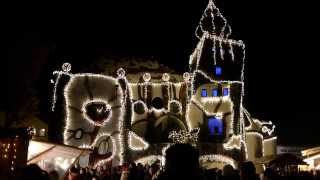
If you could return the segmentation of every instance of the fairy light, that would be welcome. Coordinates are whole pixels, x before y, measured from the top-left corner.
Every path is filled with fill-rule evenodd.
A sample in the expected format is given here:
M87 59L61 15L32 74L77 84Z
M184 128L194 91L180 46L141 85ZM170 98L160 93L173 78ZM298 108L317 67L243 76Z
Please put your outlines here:
M119 147L116 146L119 146L119 140L115 140L118 139L120 139L118 138L120 137L116 138L110 134L108 133L101 133L103 134L99 134L93 143L92 142L91 148L95 147L97 144L97 143L100 139L100 138L104 137L109 136L112 142L112 155L109 157L105 159L99 161L93 166L95 167L100 166L107 162L111 160L116 156L118 156L118 158L120 153L118 151ZM118 134L117 136L119 136Z
M233 46L231 42L230 41L228 42L229 48L229 52L231 56L232 61L234 61L234 55Z
M193 73L192 78L192 82L195 82L196 74L199 74L203 76L207 79L208 79L210 83L217 84L230 84L228 85L237 84L241 84L239 85L244 86L244 82L242 81L235 81L219 80L215 80L213 79L204 72L200 70L195 70ZM192 83L191 86L192 91L194 91L194 83ZM242 95L244 94L242 93L241 93ZM243 89L242 90L243 92Z
M145 156L136 160L135 161L136 164L140 163L143 164L151 164L157 160L160 160L161 162L161 164L163 167L162 160L164 157L161 155L147 155L149 156Z
M57 87L62 75L68 75L70 79L65 88L63 93L66 101L66 123L65 128L69 129L73 127L73 118L72 113L69 107L73 101L81 101L82 105L79 109L81 110L81 117L87 120L88 124L100 127L98 134L93 143L83 142L79 147L92 148L96 146L98 140L104 136L110 136L112 143L112 156L107 159L101 160L97 164L102 164L116 157L119 157L120 163L124 162L124 154L128 148L133 151L143 151L148 149L149 145L143 138L130 131L130 128L126 126L129 120L131 125L135 122L137 117L134 112L128 119L126 112L131 108L131 111L137 103L142 103L145 114L153 113L159 116L166 114L172 111L171 103L177 104L179 113L185 114L185 117L189 131L170 132L170 136L174 141L179 143L197 139L195 138L196 134L191 133L193 129L192 120L190 116L191 111L200 111L208 116L215 116L221 119L225 118L228 134L228 139L223 145L224 150L240 149L244 148L246 158L248 158L247 145L245 141L246 137L251 135L259 137L264 141L270 141L277 137L265 139L263 135L268 134L269 136L274 133L275 127L271 121L265 122L249 118L249 114L243 106L244 88L245 45L242 40L237 40L229 39L232 30L226 19L215 5L213 1L210 0L202 16L198 27L196 35L199 39L197 46L190 56L189 65L191 72L182 74L183 82L170 82L170 75L167 73L163 73L161 78L162 82L151 82L152 77L150 73L146 72L142 76L144 82L133 83L129 83L126 78L126 71L122 68L117 70L117 78L102 75L86 73L87 74L71 74L71 63L64 63L62 66L62 71L55 71L56 78L54 82L52 106L52 111L54 111L57 98ZM243 54L242 59L241 75L240 80L216 80L203 71L199 70L203 47L206 40L211 40L213 44L212 53L214 64L218 64L218 55L223 61L225 54L230 54L233 63L235 60L235 55L234 48L241 47ZM117 84L121 81L124 82L126 87L117 92L119 97L120 109L113 109L108 99L101 97L74 99L79 97L71 96L69 91L72 85L77 78L82 78L85 76L94 79L103 79L112 84ZM228 96L218 97L198 97L194 83L198 75L202 75L211 83L231 86L235 84L241 85L240 106L240 115L238 123L234 125L234 105L229 92ZM139 86L143 87L144 92L143 97L145 101L148 97L148 87L152 87L152 90L161 88L164 86L168 86L168 108L157 109L153 107L149 108L142 100L135 98L136 102L132 103L132 89ZM102 123L98 123L93 120L87 115L85 106L93 102L98 102L106 105L106 110L110 111L109 115ZM215 160L228 163L236 168L236 161L228 156L214 154L201 156L201 160L211 161ZM185 104L173 98L173 91L181 88L182 83L187 85L187 102ZM207 30L202 23L210 15L212 22L212 32ZM212 107L220 102L229 110L225 112L221 110L213 111ZM214 18L219 18L223 21L222 26L219 31L214 22ZM67 139L68 132L64 130L64 140L66 144L71 143ZM244 121L245 116L248 118L250 125L245 128ZM162 149L162 154L165 155L165 151L170 145ZM181 111L186 104L186 112ZM119 131L120 134L114 135L114 131ZM228 117L223 117L228 112ZM216 50L219 45L219 52ZM155 96L153 91L151 96ZM127 104L132 104L128 108ZM118 117L113 117L116 113ZM271 129L266 126L272 126ZM250 132L254 130L258 132Z
M82 108L81 108L85 119L89 121L91 123L96 126L102 126L106 124L110 119L112 116L112 112L111 107L108 103L108 102L102 99L95 99L94 101L90 100L85 101L83 104ZM90 103L100 103L105 105L106 106L105 110L101 109L97 109L97 111L99 114L103 112L104 110L104 112L109 111L108 117L105 119L104 119L102 123L98 123L93 120L87 115L87 111L86 108L88 104L92 104Z
M185 82L189 82L190 80L190 73L186 72L184 73L183 74L183 78Z
M168 73L164 73L162 76L162 80L166 82L168 82L170 79L170 75Z
M63 64L61 68L62 68L62 71L55 71L53 74L53 75L58 74L56 79L55 82L52 80L51 79L51 83L56 83L54 84L53 93L53 97L51 109L53 112L55 108L55 106L57 99L56 93L58 84L60 80L62 74L69 74L70 70L71 72L71 67L72 67L70 63L67 62Z
M94 141L91 145L84 143L79 146L92 148L97 145L97 141L104 136L109 136L115 132L121 130L123 123L123 118L126 107L121 106L120 111L120 115L118 118L112 116L112 111L114 111L106 99L96 98L92 100L86 100L82 102L82 111L85 112L84 107L89 103L94 102L98 102L103 103L107 105L107 109L111 111L108 117L101 126L105 132L98 134ZM65 88L64 93L66 101L66 107L69 107L72 104L70 99L71 95L69 91L72 87L73 82L80 78L80 79L86 76L91 78L102 79L107 80L105 81L110 82L113 84L117 84L118 79L115 79L107 76L87 73L88 74L77 74L69 75L72 77L68 83ZM119 157L121 164L123 161L122 155L123 151L123 144L121 135L114 135L109 138L112 140L112 154L109 158L98 161L96 165L100 165L112 159L116 156ZM65 129L69 129L73 126L71 125L72 119L70 109L66 108L66 125ZM119 100L121 105L125 103L123 102L127 99L126 94L121 91L119 91L117 96L124 97ZM118 78L124 78L125 73L123 69L119 69L117 72L118 74ZM68 135L68 131L64 131L64 137L66 145L71 143L67 139ZM104 126L108 126L108 122L113 121L111 124L115 127L110 130L105 129ZM92 125L93 121L88 117L86 117L86 113L81 113L84 118L88 120Z
M216 42L214 39L212 48L213 54L214 65L218 64L217 63L216 58L217 60L216 46Z
M228 150L237 149L241 149L241 145L242 139L241 135L233 135L229 140L229 141L223 144L224 149Z
M204 104L214 104L218 103L221 99L223 103L224 102L231 101L230 96L225 96L221 97L201 97L200 102ZM195 99L194 96L193 99Z
M101 75L93 74L85 73L87 74L75 74L71 76L70 80L66 86L64 91L64 95L66 102L66 124L64 133L64 137L65 143L69 144L68 143L67 137L68 139L68 133L67 129L72 129L72 125L71 122L73 122L73 118L71 117L72 111L69 107L73 105L71 97L72 97L71 91L75 83L76 86L78 84L74 82L80 79L82 79L86 77L94 78L98 79L102 79L108 82L110 82L114 84L116 84L116 79L109 77ZM96 98L92 100L93 101L103 102L107 104L107 99ZM86 103L90 102L90 100L89 100L85 98L83 102L82 101L82 105L86 105ZM86 113L81 113L81 115L84 119L88 119L88 117L84 117ZM112 109L112 107L110 112L112 113L112 111L118 111L118 109ZM118 95L121 97L122 96L122 92L120 90ZM119 124L113 124L117 127L119 127ZM110 118L112 117L113 118L112 121L116 117L109 116ZM120 114L122 114L121 107L120 109ZM119 130L119 129L115 128L114 131ZM122 104L121 100L120 99L120 104ZM91 121L87 121L90 122L92 125L92 122ZM79 99L76 100L79 101ZM79 97L74 97L77 98Z
M275 137L268 138L263 140L265 142L277 140L277 139L276 135Z
M196 129L191 129L193 130L189 132L189 131L182 130L176 131L171 131L169 134L168 138L171 139L175 143L180 143L184 144L186 143L190 143L194 145L198 142L199 132L200 132L200 128L194 128Z
M230 35L232 31L231 28L226 19L222 14L218 8L215 5L213 1L214 0L209 0L209 2L202 15L199 26L198 25L197 29L200 28L202 32L202 33L208 31L204 29L204 25L201 23L206 20L204 19L207 18L208 18L208 14L210 15L212 27L212 31L216 34L220 36L226 36L227 39L229 35ZM214 21L215 18L219 18L218 17L223 20L223 25L221 29L220 33L216 32L216 27ZM226 27L230 28L228 33L225 33ZM196 35L199 39L199 36L196 32Z
M151 79L151 74L150 73L146 73L143 75L143 79L145 82L149 82Z
M224 60L224 49L222 47L222 41L219 41L219 45L220 55L221 59Z
M205 104L198 102L198 100L193 96L191 99L192 104L191 102L187 107L186 118L187 124L189 128L190 129L194 128L192 124L194 124L191 122L195 120L192 118L190 118L190 107L192 106L195 108L199 108L205 115L210 116L217 116L223 117L223 116L225 112L222 111L212 112L213 109L212 105L217 104L217 97L209 97L213 99L204 100ZM234 114L232 110L231 113L226 120L227 125L225 125L229 128L227 129L228 134L232 134L234 133L233 126L234 118ZM224 103L228 103L228 109L233 109L233 105L232 101L229 100L231 99L221 99L226 101L221 102ZM193 105L194 103L195 105L195 106Z
M176 100L173 100L169 101L168 105L169 103L168 110L169 112L173 112L174 111L170 108L172 108L170 104L174 104L173 103L177 105L178 105L178 112L176 113L181 113L182 111L182 106L181 102L180 102Z
M275 126L274 124L270 130L268 127L264 126L262 128L262 132L264 133L268 133L266 134L270 135L274 132L275 128Z
M207 162L214 162L212 161L222 162L230 165L234 167L233 168L237 169L237 162L233 159L230 157L219 154L209 154L211 155L206 155L200 156L200 160L202 163Z
M140 137L133 132L129 132L129 147L131 150L138 151L143 151L147 149L148 149L149 145L145 140Z

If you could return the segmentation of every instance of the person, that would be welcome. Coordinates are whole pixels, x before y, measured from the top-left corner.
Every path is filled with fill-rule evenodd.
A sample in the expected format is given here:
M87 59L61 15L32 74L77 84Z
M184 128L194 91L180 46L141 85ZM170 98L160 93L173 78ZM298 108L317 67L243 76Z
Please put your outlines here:
M158 180L172 180L181 179L200 180L204 179L203 175L200 168L199 161L199 152L192 145L188 144L174 144L166 150L165 155L165 159L166 161L164 170L158 174L159 175L153 179Z
M273 169L267 168L266 168L263 174L263 180L273 180L274 178L274 174L272 170Z
M223 178L221 179L236 179L235 172L234 168L230 165L228 164L224 166L222 172L222 176Z
M49 172L49 179L52 180L59 180L59 175L57 171L56 170L52 170L54 171Z
M22 169L19 177L17 178L20 179L30 179L45 180L49 180L49 176L47 172L43 170L36 164L31 164L29 165L28 165Z
M243 162L240 166L240 180L260 180L259 176L256 174L256 170L254 165L253 162L249 161L245 161L247 162Z
M137 166L137 179L142 180L144 179L145 174L143 165L140 163L138 163Z
M78 180L79 178L79 173L78 169L74 166L72 166L69 170L68 176L68 180Z
M207 180L217 180L218 179L217 174L217 169L215 168L213 169L207 169L204 171L205 177Z
M137 177L137 173L138 173L136 164L133 162L131 162L128 169L128 180L138 180Z

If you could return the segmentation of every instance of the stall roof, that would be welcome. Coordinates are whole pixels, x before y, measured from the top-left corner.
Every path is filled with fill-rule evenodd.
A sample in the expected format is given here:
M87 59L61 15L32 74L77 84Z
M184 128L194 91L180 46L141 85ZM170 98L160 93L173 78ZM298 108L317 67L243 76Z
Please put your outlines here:
M88 154L92 151L88 149L76 148L78 147L69 146L61 144L56 144L48 142L32 140L29 142L28 153L28 164L35 163L36 163L42 160L54 157L61 157L70 159L79 157L81 155L86 155Z

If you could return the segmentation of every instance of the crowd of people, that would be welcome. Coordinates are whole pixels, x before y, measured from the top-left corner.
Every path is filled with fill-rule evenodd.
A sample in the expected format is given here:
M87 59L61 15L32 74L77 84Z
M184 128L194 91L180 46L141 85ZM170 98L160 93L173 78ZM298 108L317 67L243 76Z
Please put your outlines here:
M72 166L65 175L65 180L178 180L182 179L199 180L224 180L228 179L241 180L300 180L320 180L320 176L316 176L308 172L301 172L294 174L283 176L268 168L265 170L264 174L260 175L256 174L256 170L254 164L249 161L241 163L238 169L234 169L231 165L226 165L222 170L218 169L210 169L206 170L201 168L199 162L199 153L193 146L186 144L176 144L167 149L165 157L166 162L164 167L160 166L160 161L156 161L150 165L144 165L140 163L137 164L133 162L127 166L119 167L98 167L95 169L87 167L88 168L82 168L78 165ZM31 164L21 170L17 175L17 179L58 180L59 176L57 172L53 171L48 173L40 168L36 164Z

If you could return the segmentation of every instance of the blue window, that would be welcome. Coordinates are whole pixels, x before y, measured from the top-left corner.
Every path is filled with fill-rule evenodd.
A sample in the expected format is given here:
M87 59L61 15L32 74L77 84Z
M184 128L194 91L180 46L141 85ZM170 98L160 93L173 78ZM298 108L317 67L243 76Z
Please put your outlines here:
M215 69L215 74L218 76L222 74L222 68L220 66L216 66Z
M207 90L206 89L202 89L201 93L201 97L207 97Z
M223 88L223 96L228 96L229 94L229 88Z
M212 88L212 95L213 97L217 97L218 95L218 89L214 88L213 90Z
M212 117L208 119L208 126L209 134L210 136L217 135L222 135L223 133L223 124L222 120L215 117Z

